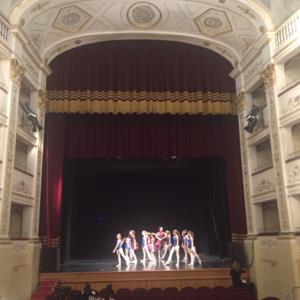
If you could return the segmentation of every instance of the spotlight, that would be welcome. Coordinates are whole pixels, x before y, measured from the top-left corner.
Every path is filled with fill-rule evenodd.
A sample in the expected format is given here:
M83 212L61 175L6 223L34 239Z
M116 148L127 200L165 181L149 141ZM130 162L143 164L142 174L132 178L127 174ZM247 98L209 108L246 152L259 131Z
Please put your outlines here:
M34 132L39 131L41 131L43 128L40 124L37 117L36 113L32 111L30 107L25 103L20 105L25 114L28 120L32 123L33 129Z
M250 111L245 118L248 123L244 128L244 130L250 133L254 133L253 132L256 126L258 119L257 121L257 116L260 112L262 108L259 107L254 104L253 104L251 109Z

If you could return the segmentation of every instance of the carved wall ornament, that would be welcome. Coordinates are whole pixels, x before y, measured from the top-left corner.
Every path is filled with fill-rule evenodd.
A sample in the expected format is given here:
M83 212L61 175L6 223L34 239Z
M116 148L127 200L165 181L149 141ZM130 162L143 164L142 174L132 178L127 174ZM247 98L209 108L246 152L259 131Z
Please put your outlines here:
M255 20L256 18L252 11L247 7L241 6L243 5L238 5L237 8L245 14L249 16L253 19Z
M200 32L208 36L212 37L224 34L225 33L230 32L232 31L232 27L226 12L222 10L219 10L211 8L195 18L194 20Z
M20 86L21 82L21 78L24 73L24 69L16 59L12 59L11 62L10 79L16 84Z
M47 2L40 3L36 5L32 8L30 12L31 14L38 13L40 11L51 2L49 1L45 1Z
M268 180L264 179L262 179L258 185L257 185L255 189L255 193L262 193L275 191L275 187L276 188L274 183Z
M80 31L92 17L92 16L85 11L78 7L74 5L74 6L65 7L60 10L53 25L54 28L61 30L68 33L74 33Z
M273 86L275 82L276 79L275 74L275 65L273 64L269 64L261 73L262 78L264 81L265 89L267 89Z
M284 105L281 111L282 114L285 114L292 111L297 108L300 107L300 95L297 95L297 96L290 99L289 100L286 104L287 105Z
M282 231L286 232L290 230L290 224L288 216L287 201L285 191L285 181L283 173L284 163L282 157L281 149L280 144L281 143L279 133L279 121L277 117L278 106L278 102L276 102L275 75L275 68L274 64L270 64L261 74L262 78L263 78L265 87L267 104L269 108L269 123L272 151L272 156L274 169L275 173L276 183L275 182L276 190L276 196L280 221L281 229Z
M272 248L270 247L276 247L277 245L277 240L273 239L262 239L260 242L261 246L266 247Z
M28 185L25 181L22 180L18 182L14 185L13 189L13 193L14 192L26 195L30 195L31 193L30 187Z
M147 29L154 27L161 19L161 12L158 7L151 3L145 2L138 2L134 4L128 9L127 16L129 23L136 27L140 28Z
M16 138L17 126L17 117L16 119L17 112L17 108L20 86L19 84L13 84L12 89L10 105L10 113L9 117L10 121L8 125L8 139L5 151L6 151L6 156L7 158L4 164L5 173L3 185L3 195L1 215L0 222L0 232L3 236L8 234L9 222L10 203L12 184L12 174L14 166L14 158ZM13 75L13 78L17 81L12 81L19 83L22 70L19 64L16 61L13 63L16 74Z
M299 165L295 165L290 173L289 172L288 179L288 183L291 184L295 184L300 182L300 167Z
M245 106L245 94L242 92L238 94L235 101L234 102L235 105L238 113L239 114L243 112L244 112Z

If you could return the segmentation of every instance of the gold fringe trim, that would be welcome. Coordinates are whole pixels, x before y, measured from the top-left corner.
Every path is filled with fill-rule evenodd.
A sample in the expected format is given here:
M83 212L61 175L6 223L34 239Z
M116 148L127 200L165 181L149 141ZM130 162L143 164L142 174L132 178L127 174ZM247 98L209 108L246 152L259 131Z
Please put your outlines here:
M47 112L54 113L97 113L128 114L136 113L139 114L147 114L151 113L158 114L235 114L236 110L234 104L235 95L230 93L214 93L210 92L206 93L198 92L164 92L128 91L124 92L120 91L48 91Z

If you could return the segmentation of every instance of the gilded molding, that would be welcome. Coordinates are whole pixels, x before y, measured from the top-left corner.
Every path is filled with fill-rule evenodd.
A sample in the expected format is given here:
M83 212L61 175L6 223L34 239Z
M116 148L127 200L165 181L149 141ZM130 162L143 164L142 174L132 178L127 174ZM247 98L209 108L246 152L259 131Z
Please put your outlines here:
M261 72L261 76L264 82L265 89L268 89L274 85L276 80L275 70L275 66L274 64L270 64Z
M245 95L242 91L242 93L239 93L236 98L234 102L234 103L236 107L237 113L239 114L243 112L244 112L245 106Z
M13 82L19 86L21 85L21 78L24 73L24 69L16 59L12 59L11 62L10 78L12 82Z

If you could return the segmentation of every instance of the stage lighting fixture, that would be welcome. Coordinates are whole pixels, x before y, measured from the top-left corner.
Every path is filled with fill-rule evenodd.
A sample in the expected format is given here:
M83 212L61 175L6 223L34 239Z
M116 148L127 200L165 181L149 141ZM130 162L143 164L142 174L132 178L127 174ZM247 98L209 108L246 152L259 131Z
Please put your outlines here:
M250 133L254 133L253 132L256 126L258 119L257 121L257 116L260 112L263 109L253 104L251 109L250 111L245 118L248 123L244 128L244 130Z
M31 123L33 127L33 131L35 132L37 131L41 131L43 128L40 124L37 117L36 113L32 111L30 107L25 103L20 105L25 114L27 118Z

